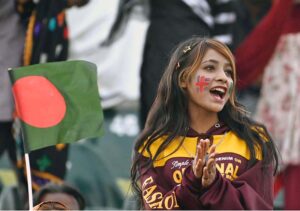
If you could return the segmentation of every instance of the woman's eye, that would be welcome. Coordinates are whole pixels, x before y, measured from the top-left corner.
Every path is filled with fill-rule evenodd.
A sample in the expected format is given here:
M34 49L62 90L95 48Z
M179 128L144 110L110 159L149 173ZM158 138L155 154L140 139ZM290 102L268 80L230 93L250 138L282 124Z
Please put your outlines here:
M214 70L214 66L212 65L207 65L209 66L205 66L204 69L207 70Z
M225 70L225 74L230 77L233 77L233 71L231 70Z

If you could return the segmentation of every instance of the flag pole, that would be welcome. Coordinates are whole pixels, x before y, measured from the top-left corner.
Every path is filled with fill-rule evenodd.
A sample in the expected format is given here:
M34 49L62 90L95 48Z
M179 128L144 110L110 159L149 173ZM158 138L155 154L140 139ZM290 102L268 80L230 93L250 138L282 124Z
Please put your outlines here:
M23 140L23 143L26 154L25 152L25 160L26 170L27 180L28 190L29 206L29 210L33 210L33 196L32 185L32 181L30 165L29 154L26 152L28 152L27 147L25 143L24 137L21 128L21 136ZM8 68L8 72L12 71L12 68ZM11 76L10 77L11 79Z
M32 182L30 166L29 154L27 153L25 153L25 159L26 169L27 181L28 189L29 205L29 210L33 210L33 199L32 186Z

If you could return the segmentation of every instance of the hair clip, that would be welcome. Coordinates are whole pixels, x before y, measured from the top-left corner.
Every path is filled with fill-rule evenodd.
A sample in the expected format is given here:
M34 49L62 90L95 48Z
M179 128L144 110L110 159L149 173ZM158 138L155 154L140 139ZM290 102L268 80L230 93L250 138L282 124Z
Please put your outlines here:
M188 45L184 47L183 52L184 54L190 51L191 50L191 46L189 45Z
M180 63L178 61L175 68L176 69L180 68Z

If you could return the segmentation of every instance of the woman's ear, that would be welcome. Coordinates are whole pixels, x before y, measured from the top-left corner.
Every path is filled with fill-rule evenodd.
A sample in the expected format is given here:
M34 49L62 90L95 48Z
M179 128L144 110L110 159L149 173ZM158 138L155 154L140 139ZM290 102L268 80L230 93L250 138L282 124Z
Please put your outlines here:
M179 86L182 88L187 88L187 78L185 74L181 75L179 82Z
M187 88L187 85L186 80L180 80L180 84L179 84L181 88Z

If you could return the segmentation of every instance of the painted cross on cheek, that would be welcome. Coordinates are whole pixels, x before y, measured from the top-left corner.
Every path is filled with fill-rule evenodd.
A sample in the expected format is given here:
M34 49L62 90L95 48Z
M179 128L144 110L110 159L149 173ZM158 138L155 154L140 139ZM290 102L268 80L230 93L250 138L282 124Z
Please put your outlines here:
M212 80L209 78L207 78L203 76L199 77L201 76L197 76L197 82L194 84L199 87L199 91L201 92L205 90L204 89L210 84L208 83Z

